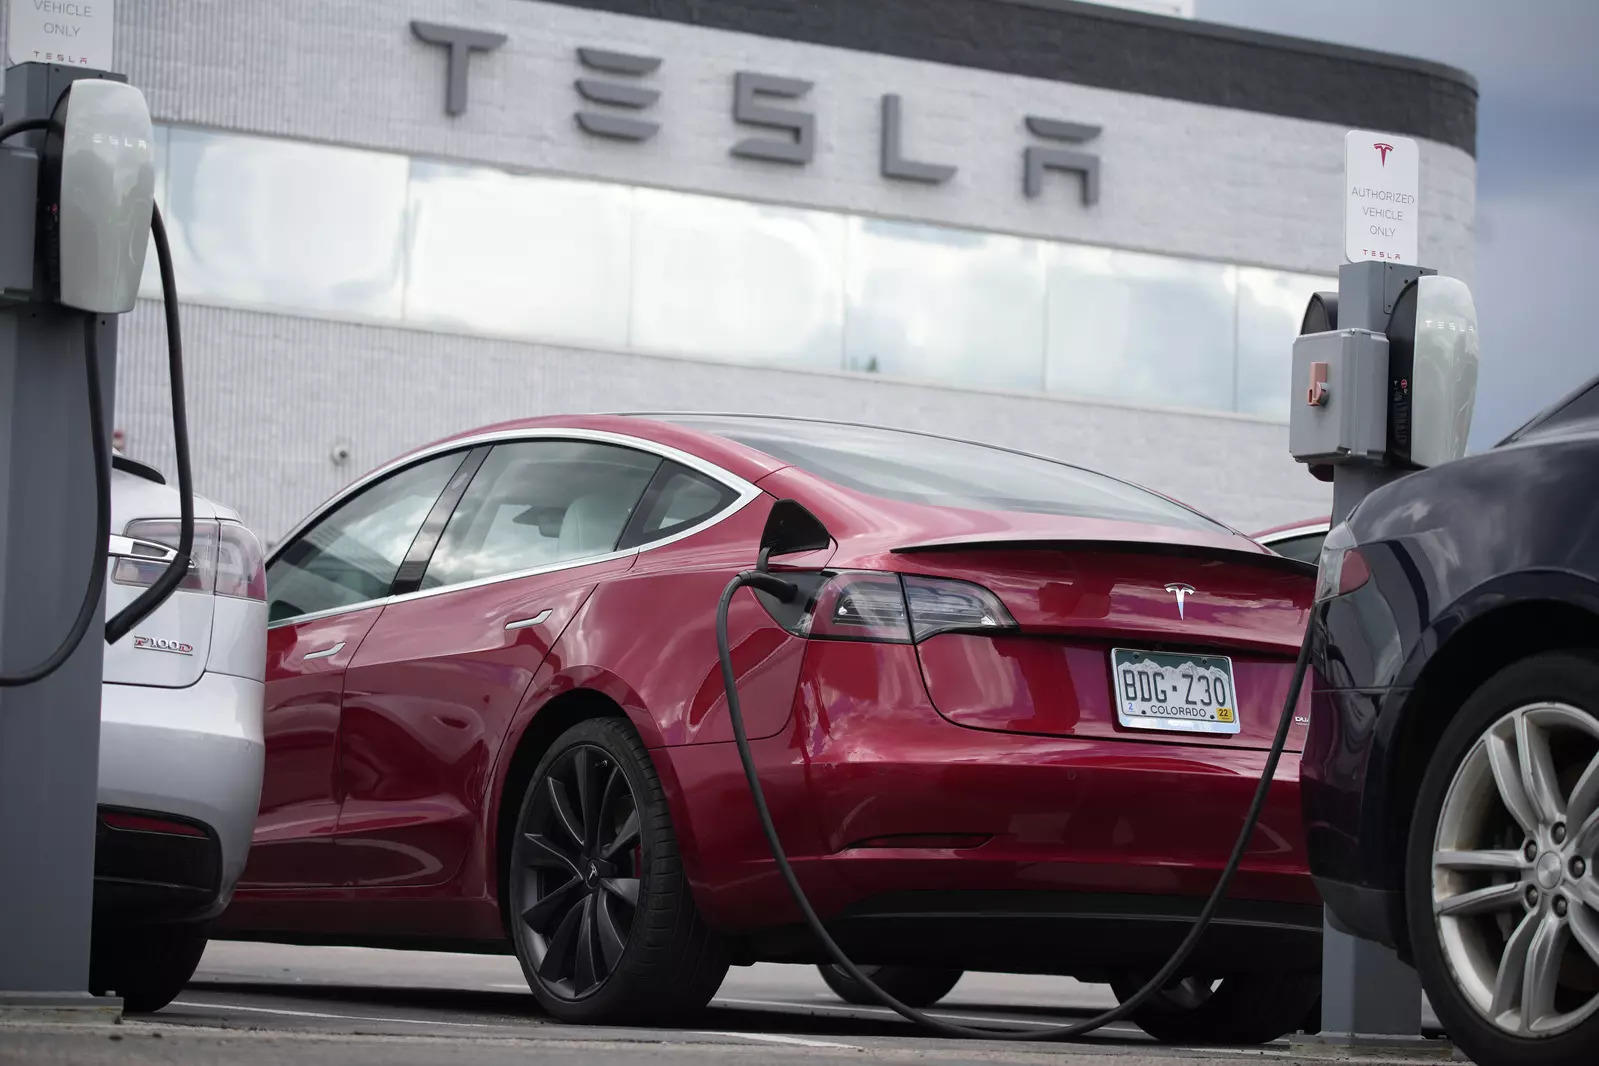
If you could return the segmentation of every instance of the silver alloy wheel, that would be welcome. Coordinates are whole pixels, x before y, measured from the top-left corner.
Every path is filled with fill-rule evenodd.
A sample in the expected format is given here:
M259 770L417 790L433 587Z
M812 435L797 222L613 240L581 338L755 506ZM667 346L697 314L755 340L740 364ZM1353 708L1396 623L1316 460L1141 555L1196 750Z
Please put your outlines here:
M1457 767L1440 812L1431 861L1433 909L1443 956L1463 996L1498 1029L1522 1037L1544 1037L1566 1031L1599 1012L1599 797L1599 718L1570 704L1539 702L1516 708L1500 718L1478 740Z

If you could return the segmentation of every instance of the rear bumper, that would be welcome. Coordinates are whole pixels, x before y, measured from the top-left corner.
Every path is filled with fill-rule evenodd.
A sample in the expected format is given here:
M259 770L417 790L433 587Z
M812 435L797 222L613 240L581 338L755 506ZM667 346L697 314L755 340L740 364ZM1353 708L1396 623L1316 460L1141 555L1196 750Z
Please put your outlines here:
M1403 947L1406 937L1403 903L1403 864L1394 858L1405 854L1403 845L1409 824L1408 809L1397 813L1388 796L1388 756L1390 740L1383 724L1410 694L1408 689L1340 690L1319 689L1313 693L1311 728L1302 762L1302 805L1309 866L1334 922L1354 933L1392 947Z
M145 840L153 833L113 837L96 863L97 907L116 903L125 914L140 910L140 899L165 918L177 906L186 918L207 918L225 908L245 862L259 804L263 765L262 708L264 685L259 681L208 671L186 689L103 684L98 794L100 806L169 815L203 828L215 849L216 889L204 900L188 890L205 861L197 857L194 844ZM182 887L176 894L159 891L163 884ZM161 862L170 863L170 873L162 874Z
M982 892L945 893L927 891L868 898L829 920L828 929L855 961L868 964L892 964L1008 972L1068 974L1083 980L1107 981L1119 973L1145 973L1163 965L1189 931L1203 901L1194 897L1092 893ZM1242 973L1275 973L1316 970L1321 959L1322 910L1319 905L1229 901L1223 904L1191 957L1187 971L1218 977ZM756 933L747 946L752 956L769 960L810 963L828 962L807 927L792 926Z
M927 939L937 927L970 929L972 915L988 914L989 936L1006 927L1007 969L1030 924L1071 934L1078 907L1114 897L1116 910L1090 922L1112 932L1132 914L1143 914L1156 930L1209 894L1233 844L1266 759L1266 751L1142 738L1047 737L973 729L948 722L929 704L912 647L837 643L821 649L826 669L810 661L788 730L751 745L779 833L811 900L824 918L905 931L897 936ZM746 939L760 958L782 946L763 935L800 918L777 873L753 812L737 753L732 744L700 744L653 750L671 801L686 867L700 909L716 927ZM1241 925L1271 931L1283 922L1250 918L1250 910L1276 914L1275 905L1299 906L1286 926L1320 933L1320 901L1308 875L1302 843L1297 754L1283 756L1259 826L1230 893ZM883 918L880 901L909 898L908 893L945 893L950 903L921 911L915 922ZM993 893L1008 897L1003 914L992 910Z

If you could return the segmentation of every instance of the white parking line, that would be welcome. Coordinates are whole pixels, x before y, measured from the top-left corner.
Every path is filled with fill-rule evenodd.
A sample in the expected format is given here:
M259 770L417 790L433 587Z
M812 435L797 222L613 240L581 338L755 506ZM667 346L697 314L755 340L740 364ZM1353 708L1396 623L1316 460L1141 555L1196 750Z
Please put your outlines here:
M816 1040L773 1034L724 1031L694 1031L688 1035L712 1036L736 1039L815 1048L826 1048L859 1051L864 1049L856 1045Z
M220 1011L238 1011L261 1014L325 1019L439 1026L481 1028L493 1027L490 1023L473 1023L438 1020L356 1015L247 1006L235 1004L224 1004L174 1000L172 1005L187 1008Z

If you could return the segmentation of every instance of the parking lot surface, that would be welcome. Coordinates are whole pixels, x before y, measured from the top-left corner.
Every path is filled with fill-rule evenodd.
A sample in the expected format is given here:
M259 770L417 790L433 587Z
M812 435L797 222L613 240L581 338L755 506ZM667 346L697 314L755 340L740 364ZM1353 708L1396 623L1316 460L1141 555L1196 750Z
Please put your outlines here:
M677 1028L595 1028L558 1025L539 1013L513 957L221 942L212 944L191 986L165 1011L113 1025L12 1024L0 1021L0 1063L56 1064L316 1064L494 1064L539 1061L581 1064L638 1060L664 1064L748 1061L974 1063L1065 1063L1115 1056L1118 1066L1232 1062L1393 1062L1404 1057L1392 1054L1348 1056L1286 1043L1240 1050L1158 1047L1129 1023L1117 1023L1086 1041L1069 1045L977 1043L924 1037L885 1009L846 1005L835 998L810 967L766 966L733 969L711 1008ZM970 974L934 1012L951 1020L1000 1026L1063 1024L1114 1004L1107 989L1060 978Z

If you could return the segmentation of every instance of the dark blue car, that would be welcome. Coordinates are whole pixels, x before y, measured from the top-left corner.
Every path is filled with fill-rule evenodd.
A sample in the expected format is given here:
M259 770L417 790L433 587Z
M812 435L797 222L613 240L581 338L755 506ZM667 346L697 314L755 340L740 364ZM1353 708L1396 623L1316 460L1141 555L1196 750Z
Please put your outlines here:
M1598 378L1540 415L1491 450L1408 476L1374 493L1326 536L1311 634L1315 680L1314 713L1301 770L1311 870L1337 923L1395 948L1418 968L1434 1008L1455 1043L1481 1062L1551 1066L1599 1062L1599 551L1599 382Z

